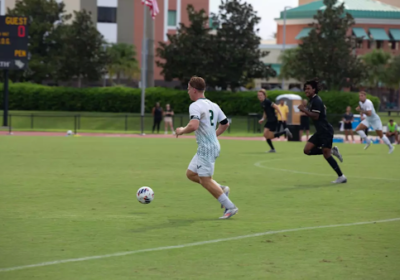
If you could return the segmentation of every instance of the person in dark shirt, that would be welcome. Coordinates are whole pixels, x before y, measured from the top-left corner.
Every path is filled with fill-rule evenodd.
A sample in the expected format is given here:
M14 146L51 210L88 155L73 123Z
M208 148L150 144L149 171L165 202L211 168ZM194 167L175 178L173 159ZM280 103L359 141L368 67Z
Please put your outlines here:
M280 114L282 120L282 113L277 105L269 100L267 97L267 92L262 88L257 94L258 98L261 103L261 107L262 107L264 112L263 117L258 123L262 124L266 118L267 121L264 127L264 136L271 149L268 153L275 153L276 151L272 143L271 139L276 138L274 137L279 137L284 134L292 139L292 134L288 128L286 128L281 132L275 133L278 123L276 112Z
M161 120L162 122L163 111L162 107L161 107L159 102L157 102L155 106L152 110L152 114L154 117L154 121L152 131L152 133L154 133L156 126L157 128L157 133L159 133L160 126Z
M334 132L332 125L327 121L326 112L326 108L322 100L318 95L318 82L313 80L305 83L304 90L306 95L310 101L307 109L302 103L298 108L313 120L317 132L310 138L304 148L304 154L311 156L312 155L323 155L330 165L338 175L338 179L331 183L346 183L347 179L341 171L339 166L336 161L332 156L332 154L338 158L343 163L343 159L337 147L332 147Z
M346 109L346 113L343 115L343 119L345 134L345 138L347 142L349 141L348 138L349 134L351 135L353 143L355 143L353 131L352 124L354 117L353 113L351 112L351 108L349 105Z

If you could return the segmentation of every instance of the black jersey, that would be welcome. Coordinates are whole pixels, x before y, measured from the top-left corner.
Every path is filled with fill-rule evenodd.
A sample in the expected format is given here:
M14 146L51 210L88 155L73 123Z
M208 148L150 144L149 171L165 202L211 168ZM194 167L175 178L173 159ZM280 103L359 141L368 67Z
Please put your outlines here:
M347 121L351 121L352 120L354 115L352 115L354 114L350 112L348 115L346 112L343 116L343 118Z
M274 103L270 101L270 100L266 98L262 103L261 101L261 106L262 106L265 113L267 117L267 121L270 122L276 122L277 120L277 119L274 107L273 106Z
M311 99L308 105L309 111L316 113L319 113L319 118L315 120L316 119L313 119L314 125L316 129L317 133L326 133L333 134L333 128L331 124L327 121L326 112L326 108L321 98L316 94Z

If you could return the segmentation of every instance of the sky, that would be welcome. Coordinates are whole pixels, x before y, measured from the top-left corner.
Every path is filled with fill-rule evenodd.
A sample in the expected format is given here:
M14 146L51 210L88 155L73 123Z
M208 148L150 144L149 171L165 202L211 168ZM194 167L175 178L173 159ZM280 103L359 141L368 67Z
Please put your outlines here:
M274 19L279 17L281 11L283 11L285 6L296 7L298 6L298 0L242 0L251 4L261 18L261 21L259 25L260 32L259 35L263 40L272 39L272 34L276 32L277 27L276 23ZM219 0L210 0L210 12L218 12L218 7L221 1Z

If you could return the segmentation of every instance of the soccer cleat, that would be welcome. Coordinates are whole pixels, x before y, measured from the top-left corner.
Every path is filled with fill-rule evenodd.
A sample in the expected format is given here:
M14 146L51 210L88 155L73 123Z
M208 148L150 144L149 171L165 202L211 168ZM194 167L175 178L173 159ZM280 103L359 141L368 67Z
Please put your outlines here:
M395 146L391 145L389 148L389 154L392 154L395 149Z
M272 149L266 152L267 153L276 153L276 150L274 149Z
M340 161L341 162L343 162L343 158L339 151L338 147L336 146L332 148L332 154L337 157Z
M338 176L337 180L336 180L331 183L338 184L347 183L347 178L343 175L339 177Z
M286 135L290 138L293 138L293 136L289 129L287 128L285 128Z
M228 219L232 217L233 215L237 214L239 209L236 207L232 209L228 209L227 212L226 210L223 216L218 219Z
M368 149L372 142L372 141L367 138L366 139L366 147L365 145L364 150Z
M220 185L220 186L227 197L228 197L230 192L230 188L228 186L224 186ZM225 208L224 207L221 203L221 208Z

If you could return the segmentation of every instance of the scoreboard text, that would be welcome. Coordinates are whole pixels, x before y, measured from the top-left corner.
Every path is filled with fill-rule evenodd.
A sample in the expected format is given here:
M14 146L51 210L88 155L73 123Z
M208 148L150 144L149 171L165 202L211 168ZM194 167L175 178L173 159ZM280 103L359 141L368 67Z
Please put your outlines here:
M28 18L26 17L4 16L0 16L0 69L23 69L27 67L28 61Z

